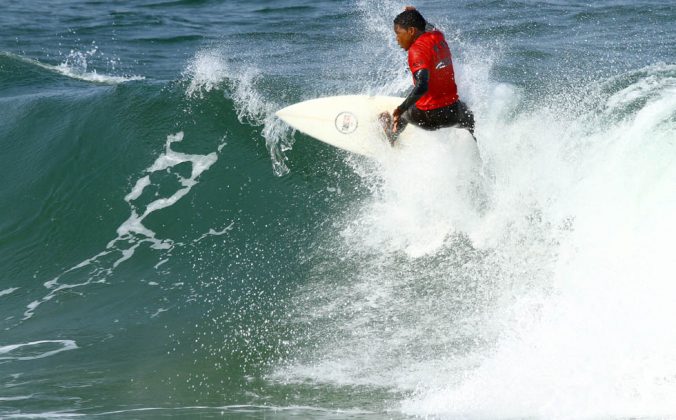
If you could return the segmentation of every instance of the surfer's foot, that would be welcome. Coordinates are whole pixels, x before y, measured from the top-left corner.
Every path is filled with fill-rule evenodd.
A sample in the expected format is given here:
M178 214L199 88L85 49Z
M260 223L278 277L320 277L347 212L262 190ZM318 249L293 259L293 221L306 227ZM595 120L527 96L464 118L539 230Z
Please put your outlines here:
M395 138L392 128L392 117L388 112L384 112L380 114L378 119L389 142L393 146Z

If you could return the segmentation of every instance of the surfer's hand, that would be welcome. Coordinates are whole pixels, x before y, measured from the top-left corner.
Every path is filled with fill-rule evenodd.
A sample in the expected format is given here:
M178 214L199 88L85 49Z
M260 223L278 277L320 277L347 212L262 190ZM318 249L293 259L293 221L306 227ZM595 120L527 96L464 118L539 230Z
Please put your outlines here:
M392 129L393 133L396 133L398 129L399 125L400 118L402 113L400 109L396 108L393 112L392 114L393 118L393 122Z

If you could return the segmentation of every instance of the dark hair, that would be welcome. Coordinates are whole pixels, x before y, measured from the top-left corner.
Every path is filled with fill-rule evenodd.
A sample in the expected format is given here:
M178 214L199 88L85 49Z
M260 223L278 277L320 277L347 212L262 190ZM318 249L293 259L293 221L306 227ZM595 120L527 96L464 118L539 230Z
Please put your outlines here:
M406 10L395 17L394 24L406 29L414 27L424 32L426 26L426 22L423 16L416 10Z

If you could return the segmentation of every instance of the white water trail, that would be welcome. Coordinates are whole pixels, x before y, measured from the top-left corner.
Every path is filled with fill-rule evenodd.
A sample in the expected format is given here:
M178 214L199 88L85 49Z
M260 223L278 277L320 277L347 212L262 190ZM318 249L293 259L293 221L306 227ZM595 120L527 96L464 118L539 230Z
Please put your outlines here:
M10 361L23 361L34 360L48 357L66 351L74 350L79 348L74 340L41 340L40 341L0 346L0 364ZM32 349L37 347L41 352L36 352ZM49 350L44 349L51 347L55 349Z
M104 250L66 270L56 277L43 284L50 291L44 296L28 304L24 316L24 320L31 318L40 305L51 300L61 292L78 288L94 283L103 283L119 265L133 257L140 244L147 244L154 250L170 251L176 244L170 239L158 239L156 233L143 224L145 219L155 212L170 207L187 195L198 182L200 175L209 169L218 159L218 154L214 152L204 155L183 153L174 151L171 146L183 140L184 132L177 133L167 136L164 150L156 159L154 163L143 171L145 175L136 180L131 190L124 198L130 208L130 217L117 228L117 236L110 241ZM158 173L171 173L171 168L187 162L191 164L191 174L186 177L174 172L180 187L169 196L151 200L142 207L135 202L143 196L145 189L153 184L152 175ZM61 279L67 274L86 268L92 268L84 281L77 283L62 283ZM111 255L116 259L109 263L105 258Z

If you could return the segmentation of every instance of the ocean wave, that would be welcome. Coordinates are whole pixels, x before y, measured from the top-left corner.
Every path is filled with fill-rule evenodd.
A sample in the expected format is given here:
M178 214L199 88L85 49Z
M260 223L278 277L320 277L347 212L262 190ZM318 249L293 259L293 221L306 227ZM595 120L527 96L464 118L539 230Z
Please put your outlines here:
M239 67L227 62L222 48L199 50L188 64L184 72L184 77L189 83L186 89L186 96L190 98L203 98L204 94L215 89L227 89L227 93L234 103L237 116L240 122L263 127L262 134L271 157L273 171L278 177L289 173L289 169L286 163L285 152L292 148L293 142L290 129L273 114L282 106L266 97L257 86L262 76L256 67Z
M109 241L105 249L95 255L80 262L43 284L49 291L46 295L28 304L24 313L24 320L31 318L40 305L50 301L61 293L104 281L122 263L132 258L140 245L146 243L154 250L170 251L175 245L171 239L158 239L156 233L142 223L151 213L170 207L187 195L194 186L198 184L200 175L211 167L218 159L217 151L204 155L180 153L172 150L172 144L181 142L184 136L183 132L167 136L164 152L159 155L153 164L144 171L145 175L136 180L131 190L124 198L130 209L130 216L116 230L117 236ZM180 187L168 197L154 198L143 205L144 209L140 210L138 200L152 183L151 176L157 172L170 172L174 167L189 162L191 166L190 175L185 177L177 174ZM61 283L59 279L72 272L86 270L103 262L104 266L94 270L95 275L90 273L85 280L79 283ZM230 229L225 229L221 232L210 232L206 235L225 234ZM109 263L103 259L111 259Z

